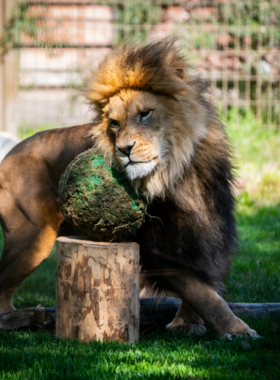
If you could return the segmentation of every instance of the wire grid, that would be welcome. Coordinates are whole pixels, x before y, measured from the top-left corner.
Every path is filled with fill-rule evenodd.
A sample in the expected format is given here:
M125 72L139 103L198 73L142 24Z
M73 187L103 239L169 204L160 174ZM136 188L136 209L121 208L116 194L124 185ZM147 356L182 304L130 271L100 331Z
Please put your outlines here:
M35 13L40 7L44 7L44 18L38 18L38 23L50 30L43 38L48 39L48 48L41 48L38 42L23 36L20 41L19 58L19 94L18 98L19 120L23 137L40 129L54 125L64 126L89 121L91 117L79 92L89 69L94 69L112 46L131 39L142 40L151 40L171 36L178 37L182 49L195 73L211 82L214 97L226 120L230 108L238 115L251 111L261 122L262 127L280 127L280 0L265 1L259 0L199 0L186 1L156 0L145 1L141 0L62 1L27 1Z

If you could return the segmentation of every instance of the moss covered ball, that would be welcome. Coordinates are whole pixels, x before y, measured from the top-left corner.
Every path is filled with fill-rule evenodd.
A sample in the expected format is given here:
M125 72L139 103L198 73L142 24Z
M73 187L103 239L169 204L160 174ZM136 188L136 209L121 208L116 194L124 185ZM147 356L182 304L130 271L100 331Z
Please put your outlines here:
M124 175L115 168L107 163L102 155L94 150L88 150L75 158L69 165L61 178L59 186L59 202L61 209L66 221L77 228L82 232L96 241L127 241L133 239L137 231L143 223L145 218L145 203L135 193L132 187Z

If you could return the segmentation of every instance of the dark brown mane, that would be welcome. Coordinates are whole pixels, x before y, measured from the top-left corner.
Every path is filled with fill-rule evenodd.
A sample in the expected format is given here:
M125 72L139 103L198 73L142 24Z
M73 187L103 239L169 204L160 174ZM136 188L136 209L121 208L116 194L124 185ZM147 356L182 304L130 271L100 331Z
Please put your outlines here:
M234 216L235 200L232 190L233 175L230 150L223 131L213 126L207 138L201 141L195 150L195 155L190 166L185 170L184 177L177 185L175 191L169 194L164 200L155 199L151 206L150 214L157 217L150 220L148 224L139 232L143 270L154 271L158 267L157 256L170 262L165 266L176 271L185 268L186 272L195 273L205 282L217 290L221 290L225 279L229 271L233 255L237 246L235 220ZM155 277L145 278L146 286L152 290L151 294L156 291L161 293L166 287L166 278ZM153 250L156 255L150 255Z

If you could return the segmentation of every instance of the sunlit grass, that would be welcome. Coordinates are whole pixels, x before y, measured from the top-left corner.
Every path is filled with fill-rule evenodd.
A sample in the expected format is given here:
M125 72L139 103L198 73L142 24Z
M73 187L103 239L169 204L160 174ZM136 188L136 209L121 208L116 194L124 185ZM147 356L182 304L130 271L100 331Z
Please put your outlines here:
M24 121L20 121L22 122L18 125L18 137L22 140L27 138L33 135L38 132L44 131L50 129L58 128L60 126L58 125L57 125L52 122L41 124L35 125L31 125L28 123Z
M233 149L234 161L236 168L236 174L238 178L242 178L244 185L243 191L248 193L251 200L259 205L266 205L276 203L280 200L280 132L276 127L269 129L264 129L261 122L256 119L252 112L248 112L244 114L237 113L233 108L228 114L228 126L227 130L231 144Z
M226 282L227 294L226 298L231 301L238 302L280 302L280 201L277 205L264 206L257 208L248 198L248 194L242 194L239 198L239 202L236 215L238 226L240 252L234 258L230 274Z

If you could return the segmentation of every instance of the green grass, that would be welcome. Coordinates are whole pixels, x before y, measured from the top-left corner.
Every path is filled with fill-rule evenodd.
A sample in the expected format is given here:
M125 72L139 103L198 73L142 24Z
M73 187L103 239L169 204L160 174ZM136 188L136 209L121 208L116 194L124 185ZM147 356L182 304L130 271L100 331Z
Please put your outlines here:
M248 322L254 327L266 338L259 340L251 340L237 339L231 342L217 340L212 334L207 334L201 338L187 338L178 333L174 334L159 330L141 335L139 343L133 344L105 343L93 342L87 345L76 341L60 340L47 333L13 332L2 332L0 336L0 379L7 379L132 379L209 379L230 379L234 380L259 379L279 379L280 375L279 364L280 360L279 343L279 324L275 321L269 321Z
M238 113L234 108L228 112L227 119L225 122L227 126L227 130L231 143L233 147L234 155L237 159L237 163L240 173L246 172L255 168L261 169L265 165L271 162L278 164L280 163L280 157L279 153L280 149L280 134L277 128L266 129L262 127L262 120L257 120L252 112L248 112L244 114Z
M215 334L208 332L204 337L187 337L178 332L174 334L163 330L150 331L141 335L139 343L131 344L107 343L94 342L86 344L68 340L61 340L45 332L0 332L0 379L156 379L280 379L280 320L271 318L264 320L244 320L264 338L257 340L247 340L238 338L233 341L220 341ZM237 173L245 178L248 183L238 199L236 214L239 235L240 251L235 255L230 274L226 282L225 299L234 302L280 302L280 196L279 177L276 169L279 165L280 135L272 131L260 131L258 123L246 114L246 120L242 118L239 129L230 118L230 132L239 168ZM55 250L48 259L17 289L14 300L17 308L38 305L49 306L55 304ZM262 173L258 180L253 181L256 174ZM0 235L0 247L4 244Z
M226 300L234 302L280 302L280 203L273 205L256 208L248 199L245 193L239 197L239 203L236 215L238 226L240 252L234 258L230 274L226 282L226 287L227 291Z
M41 124L35 125L31 125L24 121L21 121L19 125L18 126L18 137L22 140L27 138L33 135L38 132L44 131L50 129L59 128L60 126L61 125L57 125L52 122Z
M267 129L262 128L262 122L255 119L254 115L250 111L242 116L233 109L228 114L228 132L234 155L234 160L236 167L236 176L242 178L245 185L244 191L249 193L251 199L260 205L263 204L277 203L280 198L280 131L275 128Z

